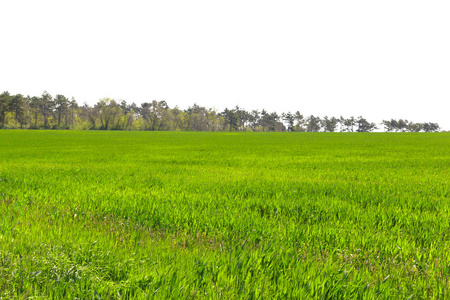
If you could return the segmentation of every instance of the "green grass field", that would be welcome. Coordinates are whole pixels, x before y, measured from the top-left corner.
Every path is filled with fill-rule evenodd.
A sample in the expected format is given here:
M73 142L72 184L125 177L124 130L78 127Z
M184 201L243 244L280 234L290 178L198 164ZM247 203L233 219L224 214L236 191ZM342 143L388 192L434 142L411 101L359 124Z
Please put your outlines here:
M0 131L0 298L37 299L132 299L136 298L241 299L412 299L445 298L450 292L450 133L243 133L30 131Z

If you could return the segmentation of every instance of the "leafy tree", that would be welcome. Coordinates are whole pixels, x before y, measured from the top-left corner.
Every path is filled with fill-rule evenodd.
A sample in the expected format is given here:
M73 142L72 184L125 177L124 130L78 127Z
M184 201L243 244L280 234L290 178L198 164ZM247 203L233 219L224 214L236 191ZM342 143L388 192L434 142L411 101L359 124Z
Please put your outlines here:
M169 127L171 116L168 104L167 105L166 101L162 100L162 101L157 102L156 108L157 118L157 126L156 130L167 130Z
M259 126L260 118L260 114L258 110L252 110L249 114L248 119L250 124L250 128L254 131L256 131L258 126Z
M223 129L223 117L219 114L218 114L216 110L211 108L209 109L205 109L206 122L207 126L206 130L211 131L216 131L221 129L222 127Z
M440 128L438 124L437 123L433 123L429 122L427 123L423 123L423 128L425 132L435 132L439 131Z
M249 122L250 114L246 111L238 106L237 105L234 109L234 112L236 116L237 125L237 129L242 131L246 129L245 128L248 122Z
M263 132L266 131L266 127L268 132L269 130L270 132L270 128L271 118L270 113L263 109L261 112L260 120L260 124Z
M226 107L222 113L221 113L224 118L225 121L224 126L229 128L229 131L236 131L238 126L238 117L235 110L231 110L227 108Z
M423 124L419 123L410 122L407 127L408 127L408 131L413 132L419 132L423 130L424 130L424 128Z
M10 105L11 97L9 93L9 92L6 91L1 94L0 95L0 120L1 128L3 128L5 127L6 115L9 111L10 109Z
M399 124L397 120L393 119L391 119L391 126L394 131L398 131L399 127Z
M357 119L356 123L358 127L357 130L357 132L370 132L376 129L376 125L373 123L368 122L366 119L361 116Z
M40 113L41 98L34 96L30 99L30 110L33 118L34 124L33 128L36 129L38 128L37 125Z
M322 126L326 132L334 132L336 129L337 125L339 121L337 118L333 117L329 118L328 116L325 116L321 121Z
M345 129L343 131L354 132L354 126L356 125L356 121L354 117L352 115L350 118L346 119L343 120L343 124Z
M44 91L44 92L39 100L39 108L40 112L44 119L44 128L49 128L49 123L48 121L51 116L52 115L55 103L54 102L51 95L46 91Z
M416 123L411 121L400 119L399 120L391 119L390 121L386 120L383 120L382 123L385 127L385 130L389 132L392 131L396 131L396 132L400 131L405 132L405 131L414 132L418 132L422 131L429 132L434 132L439 131L439 125L436 123Z
M321 121L320 118L313 115L310 115L306 120L307 131L310 132L316 132L320 131L321 127L320 125Z
M209 126L209 115L208 110L204 107L200 106L195 103L192 107L187 107L189 108L184 111L185 112L185 116L184 120L185 126L186 129L191 131L203 131L208 130Z
M101 129L107 130L112 128L116 129L121 116L122 116L122 110L119 105L115 100L108 98L103 98L95 105L101 122Z
M75 99L72 97L71 101L69 103L69 107L70 115L66 115L66 116L70 116L70 120L71 128L74 129L74 125L76 116L76 112L79 106ZM66 126L68 126L69 121L66 117ZM95 128L95 123L94 126Z
M295 131L305 131L304 124L305 124L305 120L303 115L298 111L297 110L294 114L294 118L296 122L295 127Z
M280 116L275 112L273 112L268 115L269 132L270 131L284 131L285 129L284 124L280 122Z
M385 131L390 132L394 130L394 127L392 125L392 119L391 121L387 120L383 120L381 124L384 126Z
M408 121L407 120L399 119L397 123L396 124L397 131L400 131L405 132L407 129L407 125Z
M284 113L282 114L282 118L287 124L288 125L287 130L290 132L294 131L294 123L295 119L294 115L291 114L291 112L287 112L289 113Z
M59 95L56 95L54 100L55 110L57 116L58 124L58 128L60 128L61 124L61 118L65 116L67 120L67 115L69 108L69 99L62 95L57 94Z
M21 129L26 124L25 111L24 112L25 102L25 98L20 94L16 94L10 98L9 108L10 112L14 113L15 119L20 125Z
M120 103L120 108L122 109L123 115L121 118L121 128L124 130L128 130L132 128L133 124L133 123L138 117L138 115L140 111L140 109L135 103L129 104L124 100Z
M142 103L139 111L145 123L145 129L154 131L157 130L167 129L169 125L171 117L169 107L166 101L158 101L154 100L150 103Z
M189 114L190 126L191 130L198 131L208 131L213 129L213 123L211 119L215 112L214 110L205 108L205 107L194 104L194 106L189 108ZM236 124L235 131L237 127L237 125ZM237 119L236 117L236 121L237 123Z
M90 129L95 129L96 127L96 122L99 116L98 106L93 106L93 107L86 104L84 104L84 105L81 109L82 115L86 120L87 118L89 125L90 123Z
M177 107L179 106L175 106L174 108L170 110L171 114L173 118L173 126L175 130L183 130L183 128L184 112Z

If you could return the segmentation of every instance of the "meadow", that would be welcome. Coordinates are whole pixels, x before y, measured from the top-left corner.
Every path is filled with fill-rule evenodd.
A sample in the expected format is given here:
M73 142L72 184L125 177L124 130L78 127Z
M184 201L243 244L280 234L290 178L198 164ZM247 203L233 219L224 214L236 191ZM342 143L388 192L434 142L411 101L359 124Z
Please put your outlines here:
M424 299L449 297L450 249L450 133L253 133L68 131L6 131L0 131L0 299L37 299L348 299Z

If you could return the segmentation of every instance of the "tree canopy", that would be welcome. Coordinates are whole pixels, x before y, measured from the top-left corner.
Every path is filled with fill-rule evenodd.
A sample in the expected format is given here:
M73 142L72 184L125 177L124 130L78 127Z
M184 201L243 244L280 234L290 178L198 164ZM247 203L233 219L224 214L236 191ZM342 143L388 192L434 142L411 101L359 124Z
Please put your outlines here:
M0 128L43 129L124 130L179 131L258 131L321 132L370 132L378 128L376 124L367 120L361 116L357 117L322 117L311 115L305 117L300 111L283 113L271 112L264 109L248 111L238 106L220 111L195 104L183 110L176 106L171 108L165 100L159 101L144 102L140 105L103 97L93 106L87 104L79 105L76 100L60 94L53 96L45 90L40 96L24 96L20 94L12 95L6 91L0 94ZM440 128L436 122L417 123L403 119L393 120L384 120L380 123L387 132L438 132Z

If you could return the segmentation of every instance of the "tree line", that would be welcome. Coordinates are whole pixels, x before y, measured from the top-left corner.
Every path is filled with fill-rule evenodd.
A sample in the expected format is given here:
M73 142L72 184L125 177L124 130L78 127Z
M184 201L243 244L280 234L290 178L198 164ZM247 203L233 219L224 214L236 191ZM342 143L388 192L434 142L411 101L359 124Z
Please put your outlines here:
M47 91L40 96L24 96L20 94L12 95L8 92L0 93L0 128L9 129L58 129L107 130L139 130L162 131L250 131L331 132L370 132L377 129L377 125L361 117L330 117L326 116L322 118L313 115L305 116L298 111L279 114L275 112L269 112L263 109L247 111L238 106L220 111L195 104L183 110L176 106L172 108L164 101L157 101L145 102L138 106L134 103L129 103L108 98L102 98L94 105L83 104L79 105L75 99L60 95L51 96ZM395 120L382 120L384 131L421 132L435 132L440 130L438 123L417 123L403 119Z

